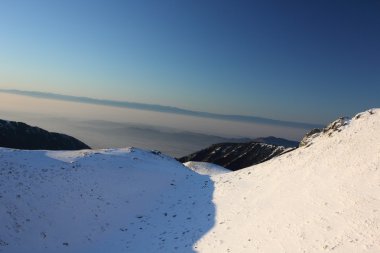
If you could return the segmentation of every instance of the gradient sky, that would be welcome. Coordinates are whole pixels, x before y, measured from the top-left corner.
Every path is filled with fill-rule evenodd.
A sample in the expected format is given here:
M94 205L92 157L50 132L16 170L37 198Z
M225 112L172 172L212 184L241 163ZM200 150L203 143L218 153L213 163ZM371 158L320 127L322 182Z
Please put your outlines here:
M317 123L325 123L342 115L351 115L369 108L380 107L380 1L323 0L319 1L223 1L191 0L153 1L45 0L1 0L0 8L0 88L10 88L58 93L62 94L168 105L194 110L232 114L251 115L284 120Z

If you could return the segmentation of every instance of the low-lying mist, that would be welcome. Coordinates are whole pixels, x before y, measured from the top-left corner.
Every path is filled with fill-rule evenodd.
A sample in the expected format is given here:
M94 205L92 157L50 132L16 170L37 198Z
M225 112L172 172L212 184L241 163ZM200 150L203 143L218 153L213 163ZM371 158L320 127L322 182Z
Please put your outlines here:
M114 148L132 146L149 149L155 149L176 157L182 156L204 148L214 143L232 141L244 141L250 138L273 135L279 137L298 140L304 135L307 129L296 128L250 123L229 121L166 113L88 104L47 99L42 99L12 94L0 93L0 119L19 121L51 131L59 132L74 136L94 148Z

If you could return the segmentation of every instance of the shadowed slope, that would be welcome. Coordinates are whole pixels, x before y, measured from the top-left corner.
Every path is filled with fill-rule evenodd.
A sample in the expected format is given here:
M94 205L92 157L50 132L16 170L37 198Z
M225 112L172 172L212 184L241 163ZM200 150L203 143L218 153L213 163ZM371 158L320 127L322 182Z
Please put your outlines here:
M80 252L84 253L105 252L195 252L192 245L203 236L214 225L215 209L212 199L214 189L213 184L209 177L200 175L188 169L173 159L159 154L132 148L120 150L74 151L24 151L5 149L0 149L0 183L1 187L0 198L0 252Z
M49 132L37 127L33 127L21 122L10 121L0 120L0 147L14 148L17 149L40 150L73 150L90 149L90 147L78 140L73 137L64 134Z

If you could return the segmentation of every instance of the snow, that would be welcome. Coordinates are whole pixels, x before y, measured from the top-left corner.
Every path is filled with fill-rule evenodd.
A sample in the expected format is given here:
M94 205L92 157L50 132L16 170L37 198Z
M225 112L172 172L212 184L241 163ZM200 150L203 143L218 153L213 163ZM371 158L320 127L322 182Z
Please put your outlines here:
M222 174L231 172L231 170L229 170L221 166L215 164L204 162L199 162L192 161L184 163L184 165L193 171L199 174L204 175L208 175L210 176Z
M174 252L193 252L192 245L212 226L215 208L212 203L213 182L206 176L200 175L188 169L174 159L155 153L133 148L128 149L71 151L26 151L6 149L0 149L0 252Z
M191 166L197 173L171 158L158 153L135 148L74 151L27 151L7 149L0 149L0 252L85 252L274 252L380 252L380 109L362 113L334 132L315 136L311 144L287 153L261 164L234 172L220 173L221 169L208 164Z
M312 145L298 149L261 164L232 173L213 177L215 184L214 201L216 205L216 219L215 226L195 244L200 252L321 252L329 251L338 252L380 252L380 109L375 109L373 113L367 112L332 134L322 134L314 139Z

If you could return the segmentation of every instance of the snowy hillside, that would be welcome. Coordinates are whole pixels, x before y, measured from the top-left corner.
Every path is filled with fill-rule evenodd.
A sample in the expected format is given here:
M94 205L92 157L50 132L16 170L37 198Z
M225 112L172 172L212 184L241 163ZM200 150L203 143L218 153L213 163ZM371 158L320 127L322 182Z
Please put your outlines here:
M238 171L209 176L196 173L175 160L157 153L132 148L128 149L54 152L0 149L0 252L208 252L380 252L380 109L365 112L350 120L309 137L307 145L261 164Z
M216 203L216 224L196 245L201 252L338 252L380 252L380 110L376 109L359 114L342 126L334 130L330 129L316 136L308 145L259 165L228 174L212 177L216 181L213 201Z
M175 160L156 153L135 149L120 150L47 152L43 151L24 151L0 149L0 252L140 252L193 252L192 245L211 228L214 223L215 209L212 203L213 184L209 177L200 175L188 169Z

